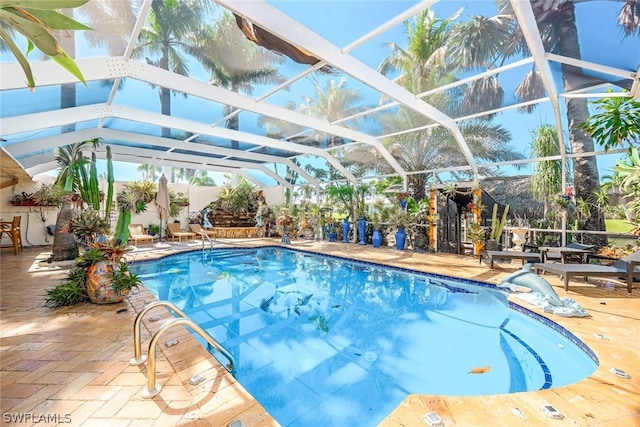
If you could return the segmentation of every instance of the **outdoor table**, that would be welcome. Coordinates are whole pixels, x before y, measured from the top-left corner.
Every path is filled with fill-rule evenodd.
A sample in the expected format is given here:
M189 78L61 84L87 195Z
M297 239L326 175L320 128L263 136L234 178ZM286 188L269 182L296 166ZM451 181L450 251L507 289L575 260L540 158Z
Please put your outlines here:
M631 294L632 290L632 284L635 277L640 277L640 273L635 272L635 267L640 265L640 251L636 251L636 252L632 254L626 258L627 266L627 283L628 293Z
M566 263L566 259L568 255L582 255L582 263L587 263L587 255L593 253L593 249L582 249L563 247L540 247L539 249L541 253L541 260L543 263L547 261L547 256L549 252L558 253L560 254L560 258L562 263Z

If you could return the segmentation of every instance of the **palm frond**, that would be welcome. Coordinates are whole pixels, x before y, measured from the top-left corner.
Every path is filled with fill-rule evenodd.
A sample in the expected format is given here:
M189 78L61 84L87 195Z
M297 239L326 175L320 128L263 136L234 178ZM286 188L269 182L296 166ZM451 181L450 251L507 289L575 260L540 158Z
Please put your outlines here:
M545 89L542 80L538 71L533 69L527 73L519 85L516 89L515 93L519 100L519 101L524 102L535 100L545 96ZM537 104L523 106L518 108L518 112L523 113L531 113L535 108Z

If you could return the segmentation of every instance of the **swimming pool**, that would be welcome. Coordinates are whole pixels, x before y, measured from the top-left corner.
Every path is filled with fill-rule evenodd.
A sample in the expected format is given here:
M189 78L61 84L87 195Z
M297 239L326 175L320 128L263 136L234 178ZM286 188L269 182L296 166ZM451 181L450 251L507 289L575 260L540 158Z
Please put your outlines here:
M276 247L254 249L216 249L178 254L155 261L134 263L131 270L140 275L145 286L160 299L172 301L232 353L236 361L236 378L282 426L376 425L411 393L447 395L483 395L535 390L561 386L581 380L595 371L598 359L582 342L556 324L507 302L505 293L490 286L479 286L472 282Z

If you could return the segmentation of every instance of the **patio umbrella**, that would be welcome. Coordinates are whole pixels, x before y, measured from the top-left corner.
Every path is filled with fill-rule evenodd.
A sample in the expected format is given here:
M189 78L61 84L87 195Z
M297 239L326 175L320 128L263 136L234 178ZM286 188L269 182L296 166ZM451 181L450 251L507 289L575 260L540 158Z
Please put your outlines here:
M157 195L156 194L155 202L158 209L159 214L160 218L160 241L162 241L163 220L168 219L169 213L169 206L170 206L168 189L167 184L167 180L164 174L159 179Z

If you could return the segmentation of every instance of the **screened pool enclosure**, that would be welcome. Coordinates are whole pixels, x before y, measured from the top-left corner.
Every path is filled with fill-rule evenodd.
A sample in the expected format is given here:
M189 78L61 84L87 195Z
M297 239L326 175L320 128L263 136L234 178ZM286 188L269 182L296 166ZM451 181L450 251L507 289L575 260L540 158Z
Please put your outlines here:
M399 176L405 189L419 196L452 183L477 183L486 178L529 176L541 161L559 160L562 170L562 192L572 186L576 196L589 195L625 151L623 145L606 152L579 127L595 109L591 102L605 97L640 97L640 4L636 2L539 0L529 1L290 1L92 1L64 12L92 29L54 33L64 50L74 58L86 84L35 50L28 55L36 86L29 90L25 74L13 55L2 51L0 142L5 160L14 160L30 176L55 170L55 148L96 137L101 143L96 156L102 160L109 144L116 162L184 168L240 175L260 187L309 185L318 192L329 182L357 183L380 177ZM542 153L532 150L533 136L542 128L550 128L557 145ZM24 53L28 47L25 39L16 32L12 38Z

